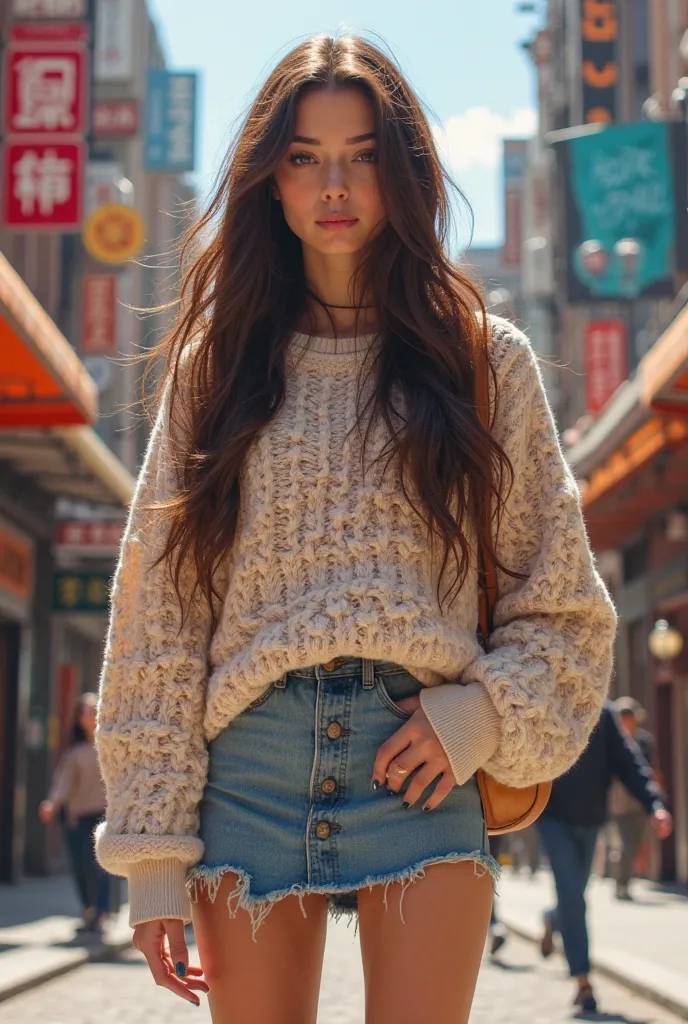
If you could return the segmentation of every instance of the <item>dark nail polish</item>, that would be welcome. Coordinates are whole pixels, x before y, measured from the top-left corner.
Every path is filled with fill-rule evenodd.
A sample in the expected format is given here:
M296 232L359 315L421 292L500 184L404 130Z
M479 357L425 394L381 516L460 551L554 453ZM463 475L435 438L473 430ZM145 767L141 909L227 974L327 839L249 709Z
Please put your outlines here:
M372 779L371 784L371 788L374 792L380 788L380 784L376 779Z
M407 802L405 800L402 804L402 806L404 809L408 809L410 806L411 805Z
M186 970L185 966L183 962L177 962L175 965L175 970L178 977L183 978L185 977Z
M388 795L397 795L397 793L392 789L388 787L387 790Z
M430 811L432 808L428 806L423 806L422 809L424 811Z

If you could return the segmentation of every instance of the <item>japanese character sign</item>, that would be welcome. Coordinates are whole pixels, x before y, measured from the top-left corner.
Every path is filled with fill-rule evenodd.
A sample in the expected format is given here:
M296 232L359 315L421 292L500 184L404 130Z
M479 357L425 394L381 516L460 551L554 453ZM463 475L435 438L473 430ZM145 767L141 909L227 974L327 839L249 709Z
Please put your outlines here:
M6 84L7 100L5 128L7 134L34 134L46 132L65 135L83 133L86 129L86 51L79 48L56 50L33 50L19 48L10 50L7 59L7 77Z
M22 141L6 143L4 149L4 201L3 220L8 226L23 227L79 229L81 219L83 195L84 144L80 142L47 143Z

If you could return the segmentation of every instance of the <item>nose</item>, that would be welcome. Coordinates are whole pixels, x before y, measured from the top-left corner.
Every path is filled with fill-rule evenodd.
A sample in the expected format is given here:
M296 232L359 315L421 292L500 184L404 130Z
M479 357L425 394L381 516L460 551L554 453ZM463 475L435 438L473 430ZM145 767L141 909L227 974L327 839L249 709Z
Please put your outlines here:
M323 186L322 197L324 201L340 200L344 200L348 198L349 191L341 168L333 161L327 170L326 179Z

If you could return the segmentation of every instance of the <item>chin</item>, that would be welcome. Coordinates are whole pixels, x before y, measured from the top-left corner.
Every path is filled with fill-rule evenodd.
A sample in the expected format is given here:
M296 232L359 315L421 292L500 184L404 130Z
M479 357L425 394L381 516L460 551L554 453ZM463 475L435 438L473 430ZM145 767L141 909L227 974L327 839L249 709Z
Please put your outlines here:
M326 254L353 254L362 250L366 244L366 240L360 237L356 238L347 238L334 235L330 237L320 235L317 239L307 239L307 244L316 251Z

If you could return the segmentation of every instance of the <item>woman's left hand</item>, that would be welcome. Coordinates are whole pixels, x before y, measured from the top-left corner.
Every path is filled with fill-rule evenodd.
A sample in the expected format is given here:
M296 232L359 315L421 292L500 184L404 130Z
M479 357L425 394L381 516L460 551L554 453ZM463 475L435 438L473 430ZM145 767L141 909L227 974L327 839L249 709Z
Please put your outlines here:
M412 716L379 749L374 765L372 779L380 786L386 785L391 792L399 792L411 773L418 769L404 795L404 803L409 806L414 805L430 785L438 778L437 784L422 808L428 810L437 807L451 791L456 783L450 763L422 707L418 695L397 701L397 706Z

